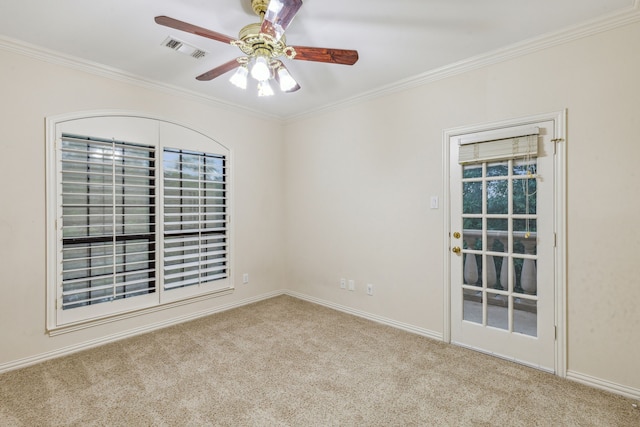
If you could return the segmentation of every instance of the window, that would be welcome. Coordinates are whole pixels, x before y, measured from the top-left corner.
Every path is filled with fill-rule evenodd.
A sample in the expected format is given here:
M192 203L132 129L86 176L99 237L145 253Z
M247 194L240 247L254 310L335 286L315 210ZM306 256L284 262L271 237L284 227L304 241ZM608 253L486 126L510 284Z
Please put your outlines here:
M155 292L156 286L155 249L156 245L155 232L156 223L155 206L155 151L153 147L114 141L107 141L75 136L63 135L61 140L62 226L62 309L67 310Z
M225 158L218 156L181 150L165 149L163 165L164 172L164 289L175 289L227 277L227 263Z
M100 117L56 124L52 126L48 153L49 259L49 304L48 325L50 330L149 309L158 309L190 298L207 297L232 288L229 275L229 204L227 174L228 150L201 134L180 126L145 118Z

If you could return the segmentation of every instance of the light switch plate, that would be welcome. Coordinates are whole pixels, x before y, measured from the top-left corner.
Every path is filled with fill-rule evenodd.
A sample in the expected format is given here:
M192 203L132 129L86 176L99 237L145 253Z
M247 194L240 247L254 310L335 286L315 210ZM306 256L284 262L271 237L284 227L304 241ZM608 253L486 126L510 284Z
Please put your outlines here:
M438 196L432 196L430 200L430 208L433 209L438 209L439 207L439 200Z

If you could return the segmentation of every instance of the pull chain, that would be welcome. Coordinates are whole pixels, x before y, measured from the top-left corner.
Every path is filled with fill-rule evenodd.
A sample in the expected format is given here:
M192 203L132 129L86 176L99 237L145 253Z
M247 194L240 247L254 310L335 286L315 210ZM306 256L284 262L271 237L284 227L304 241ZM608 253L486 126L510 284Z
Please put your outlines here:
M536 189L533 194L529 192L529 179L537 179L539 175L532 173L531 154L531 149L529 149L527 154L525 157L526 172L527 178L523 180L524 191L525 197L525 212L526 216L525 223L525 238L529 238L531 234L529 213L530 215L530 196L537 194L537 180L536 183ZM537 140L536 138L535 144L537 144Z

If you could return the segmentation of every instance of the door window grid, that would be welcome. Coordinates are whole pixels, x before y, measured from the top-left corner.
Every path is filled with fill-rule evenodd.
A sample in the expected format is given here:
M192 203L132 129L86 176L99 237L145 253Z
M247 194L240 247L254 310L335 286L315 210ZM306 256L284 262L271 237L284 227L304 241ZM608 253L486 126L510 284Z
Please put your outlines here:
M463 247L464 271L463 297L465 301L472 301L481 307L481 313L463 310L463 318L487 326L499 327L506 330L535 336L536 332L522 322L520 316L514 316L514 310L524 310L535 314L537 304L536 285L536 214L535 210L536 162L535 157L522 160L510 160L497 163L483 163L463 166Z

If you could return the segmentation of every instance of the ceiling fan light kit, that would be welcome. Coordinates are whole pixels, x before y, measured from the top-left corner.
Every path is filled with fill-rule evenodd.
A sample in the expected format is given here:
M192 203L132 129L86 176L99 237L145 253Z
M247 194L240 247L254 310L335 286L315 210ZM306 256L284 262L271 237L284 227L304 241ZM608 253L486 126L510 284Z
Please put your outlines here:
M258 96L261 97L270 96L274 95L274 92L268 80L263 80L265 81L259 81L258 84Z
M237 87L241 89L246 89L247 85L248 75L248 69L246 65L241 65L243 66L238 67L236 72L232 76L230 79L230 82Z
M279 82L280 87L283 92L288 92L295 88L298 84L297 83L286 69L282 67L277 69L277 79Z
M271 75L271 70L267 61L264 56L257 56L251 69L251 76L259 82L268 80Z
M229 78L232 84L242 89L246 89L249 75L258 82L258 96L270 96L274 93L269 81L276 80L282 92L295 92L301 88L291 75L284 64L279 58L352 65L358 60L358 53L354 50L334 49L286 45L285 31L302 5L302 0L251 0L252 9L260 17L261 22L247 25L240 30L238 39L234 39L226 35L165 16L158 16L154 19L158 24L236 46L246 55L230 61L196 77L199 81L208 81L234 69L237 71Z

